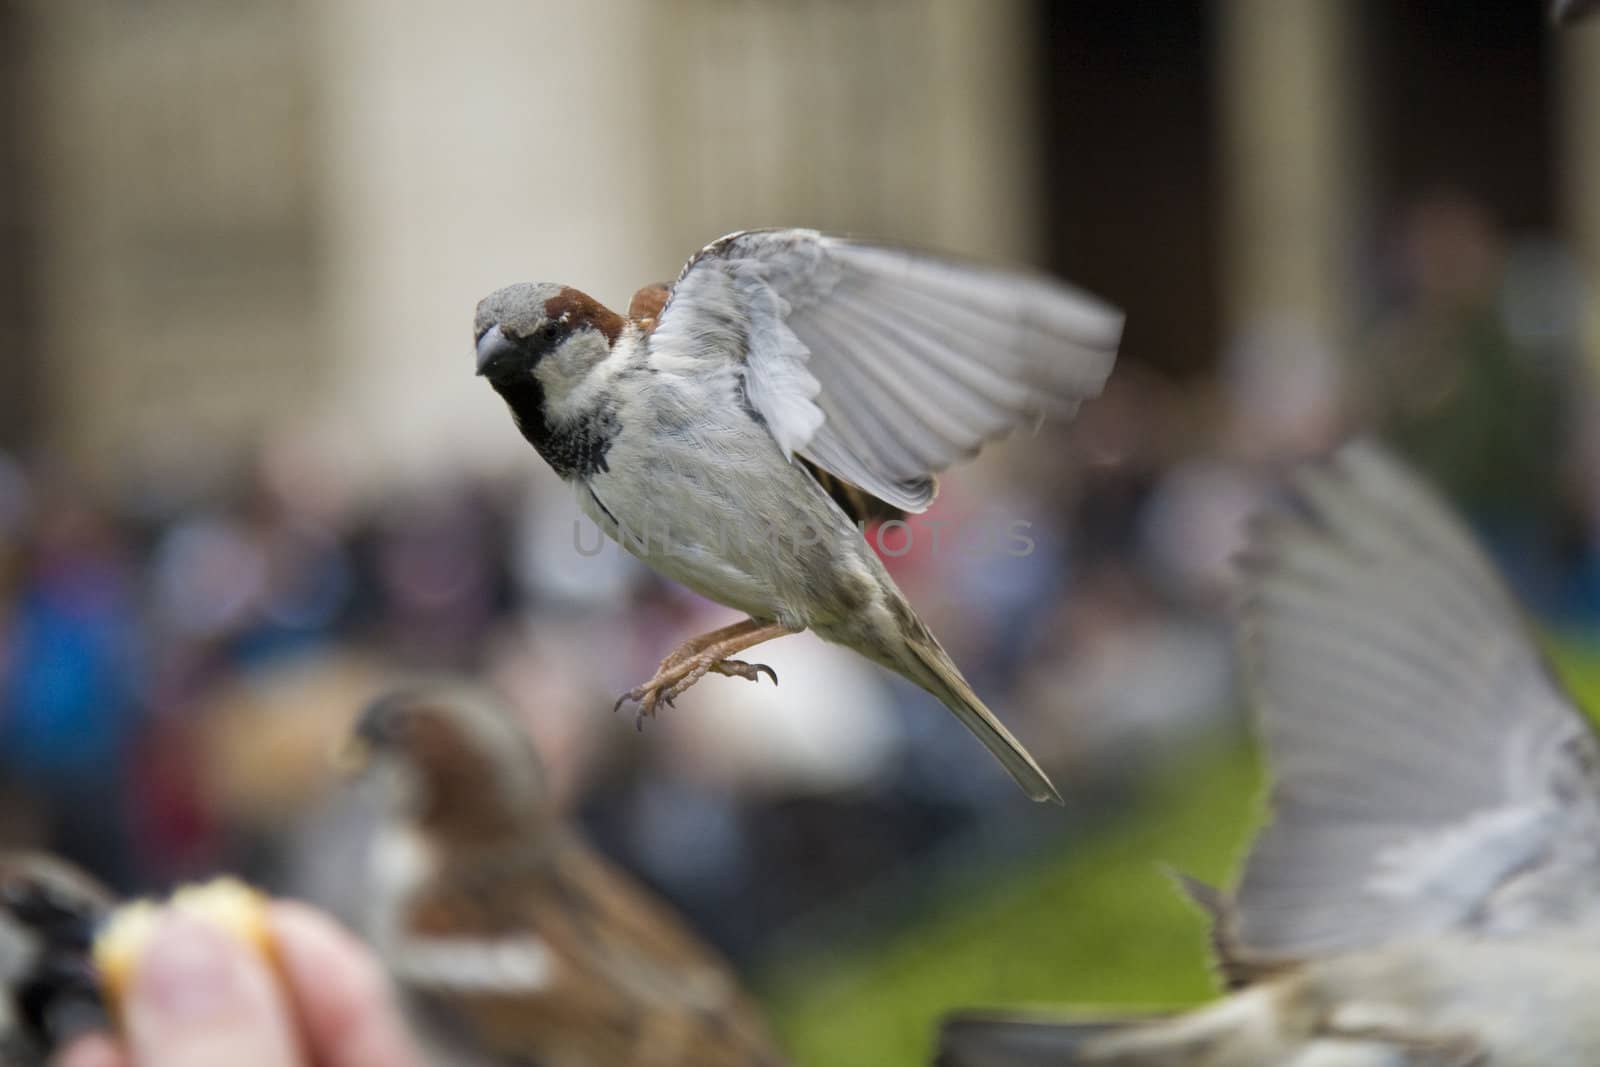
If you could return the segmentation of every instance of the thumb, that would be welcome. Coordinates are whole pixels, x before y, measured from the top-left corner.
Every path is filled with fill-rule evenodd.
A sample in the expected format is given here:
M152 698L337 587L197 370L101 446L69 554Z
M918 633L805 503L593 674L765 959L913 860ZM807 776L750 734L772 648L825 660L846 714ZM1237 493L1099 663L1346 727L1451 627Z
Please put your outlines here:
M126 1006L126 1033L134 1064L167 1067L301 1067L294 1027L274 979L260 956L214 925L169 910L136 966Z

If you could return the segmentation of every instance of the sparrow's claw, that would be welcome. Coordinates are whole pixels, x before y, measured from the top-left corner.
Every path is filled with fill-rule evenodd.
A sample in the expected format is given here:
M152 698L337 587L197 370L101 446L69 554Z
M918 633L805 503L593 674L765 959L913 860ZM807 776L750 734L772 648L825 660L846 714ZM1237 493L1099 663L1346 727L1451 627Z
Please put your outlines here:
M660 704L674 707L674 700L710 672L757 682L763 673L778 685L777 673L767 664L751 664L728 657L773 637L794 631L775 623L764 624L748 619L686 643L666 658L650 680L622 695L614 705L614 712L630 700L640 705L636 724L641 731L645 717L654 717Z
M621 695L613 705L613 715L626 703L632 702L639 704L639 726L641 730L644 717L655 717L658 702L664 699L668 706L673 706L670 697L663 696L661 683L659 677L644 685L635 688Z
M737 660L724 660L712 665L708 670L726 676L743 678L757 683L763 672L771 679L774 685L778 685L778 678L773 668L766 664L752 664Z

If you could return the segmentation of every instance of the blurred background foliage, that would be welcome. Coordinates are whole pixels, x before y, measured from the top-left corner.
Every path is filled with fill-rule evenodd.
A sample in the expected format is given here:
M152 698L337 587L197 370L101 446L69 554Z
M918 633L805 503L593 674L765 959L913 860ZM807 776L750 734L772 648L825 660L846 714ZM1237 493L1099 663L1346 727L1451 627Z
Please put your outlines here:
M757 983L802 1064L918 1063L940 1012L967 1004L1174 1005L1207 995L1203 923L1160 873L1162 862L1225 884L1256 812L1258 773L1244 746L1229 647L1230 559L1284 469L1354 431L1384 435L1452 496L1558 646L1581 692L1600 688L1600 443L1592 378L1600 360L1600 27L1553 32L1537 4L1364 0L595 0L406 0L0 0L0 844L53 847L131 890L227 867L361 922L361 862L371 811L330 774L323 755L363 702L402 676L462 672L503 689L540 745L562 802L598 845L677 905ZM865 233L1063 275L1128 309L1126 345L1110 387L1074 424L1003 444L951 476L908 550L885 561L973 682L1067 789L1067 809L1033 808L934 702L837 649L797 636L763 649L781 688L711 679L640 734L605 710L679 641L727 616L605 548L471 371L470 314L477 297L514 279L563 280L616 306L724 231L776 224ZM1020 521L1035 549L1019 558L994 547Z

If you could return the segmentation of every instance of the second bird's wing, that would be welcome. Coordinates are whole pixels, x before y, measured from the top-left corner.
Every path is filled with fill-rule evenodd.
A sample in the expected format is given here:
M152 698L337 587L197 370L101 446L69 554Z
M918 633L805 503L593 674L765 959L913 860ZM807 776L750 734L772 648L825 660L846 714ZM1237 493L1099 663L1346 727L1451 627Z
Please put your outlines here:
M743 353L743 398L789 456L796 454L898 509L922 512L934 498L933 474L976 453L982 444L1049 414L1070 415L1082 399L1098 394L1115 358L1124 316L1089 295L1047 279L966 264L902 249L795 229L740 232L720 239L691 259L677 280L651 334L653 359L692 371L696 362L728 352Z
M1236 934L1246 948L1272 956L1303 958L1451 928L1496 932L1555 927L1600 911L1600 750L1589 725L1551 674L1509 592L1463 526L1415 476L1373 445L1357 442L1304 471L1293 484L1300 511L1274 516L1259 528L1248 557L1240 650L1272 771L1271 821L1250 852L1236 901Z

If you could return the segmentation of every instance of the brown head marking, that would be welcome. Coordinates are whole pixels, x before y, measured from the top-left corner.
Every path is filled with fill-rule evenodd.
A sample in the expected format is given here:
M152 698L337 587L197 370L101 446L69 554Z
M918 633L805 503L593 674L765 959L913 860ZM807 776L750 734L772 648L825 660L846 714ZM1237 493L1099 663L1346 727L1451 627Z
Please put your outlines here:
M623 330L626 321L622 317L581 291L564 286L557 294L546 301L544 307L545 314L550 320L561 322L574 330L587 326L593 326L607 338L608 343L614 343Z

